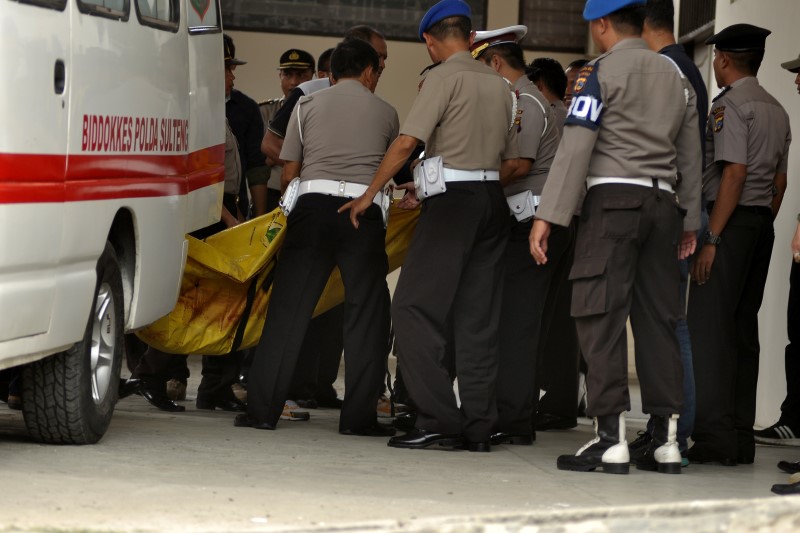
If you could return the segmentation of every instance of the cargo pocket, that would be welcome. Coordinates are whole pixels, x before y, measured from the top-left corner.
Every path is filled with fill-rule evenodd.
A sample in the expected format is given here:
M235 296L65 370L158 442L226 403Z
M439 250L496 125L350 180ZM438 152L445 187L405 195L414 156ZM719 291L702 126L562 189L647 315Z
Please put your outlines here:
M640 218L640 209L642 205L642 198L639 196L627 195L615 195L602 198L603 220L603 237L610 238L625 238L629 239L634 238L638 235Z
M570 271L569 278L572 282L572 294L571 313L573 317L582 317L600 314L607 312L607 291L606 258L592 257L576 258Z

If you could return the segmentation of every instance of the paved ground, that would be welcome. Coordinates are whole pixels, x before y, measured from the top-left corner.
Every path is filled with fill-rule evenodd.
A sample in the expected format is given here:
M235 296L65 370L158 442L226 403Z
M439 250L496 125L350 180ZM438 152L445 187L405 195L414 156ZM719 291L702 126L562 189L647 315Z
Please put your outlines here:
M573 452L592 435L588 419L573 431L541 433L533 447L500 446L488 454L440 450L398 450L386 447L386 438L342 437L336 432L338 411L314 410L310 422L282 422L276 432L233 427L231 413L198 411L187 401L187 412L173 415L155 410L139 396L120 401L108 434L98 445L82 447L33 445L27 438L21 416L0 404L0 470L3 479L0 500L0 531L268 531L288 529L462 531L466 530L587 531L640 531L669 529L683 531L800 531L800 498L770 497L769 487L788 478L774 467L781 458L800 459L800 449L759 447L755 465L731 467L692 465L677 477L633 470L626 476L558 472L554 461L559 454ZM629 439L644 425L641 419L630 422Z

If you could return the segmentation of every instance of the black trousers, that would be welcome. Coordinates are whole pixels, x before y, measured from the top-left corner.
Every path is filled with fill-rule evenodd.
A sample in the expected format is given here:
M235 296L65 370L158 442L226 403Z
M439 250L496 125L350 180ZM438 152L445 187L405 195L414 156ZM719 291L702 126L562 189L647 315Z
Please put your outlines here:
M800 428L800 263L792 262L790 277L790 284L787 314L787 328L789 343L785 349L785 369L787 388L787 395L781 406L781 412L780 421L794 428Z
M774 239L771 208L753 208L740 206L735 209L722 233L708 282L703 285L692 284L689 294L688 324L691 336L697 398L696 420L692 436L696 446L707 447L723 457L752 459L755 453L753 434L760 349L757 317L762 301Z
M417 412L417 427L438 433L461 434L470 441L486 441L497 423L496 387L499 315L502 291L502 258L507 238L508 207L499 182L448 183L446 193L425 200L417 227L408 250L392 304L392 318L395 329L397 351L407 389ZM457 404L451 380L445 363L448 339L448 320L452 320L453 346L461 409Z
M355 430L364 429L376 423L376 407L386 363L386 347L389 329L388 288L386 282L388 263L385 251L385 231L380 210L374 204L361 216L359 229L355 229L350 222L348 213L340 214L336 211L349 199L316 194L307 194L300 197L288 220L286 237L280 253L263 332L255 353L248 382L248 413L258 421L277 424L286 401L298 358L313 311L335 265L340 269L345 290L344 319L345 385L346 391L340 419L340 430Z
M344 344L343 334L344 304L335 307L312 319L309 325L300 353L289 393L289 399L318 399L331 401L337 399L337 393L333 385L337 378Z
M569 243L569 228L553 225L548 245L548 262L544 265L537 265L530 253L529 236L533 221L519 222L510 216L510 233L503 258L503 265L505 270L499 330L499 366L497 380L497 404L498 414L497 431L527 434L531 432L531 422L538 400L538 389L535 385L539 342L546 297L560 261Z
M578 406L579 368L581 357L575 321L570 312L572 293L572 283L569 279L569 273L573 263L578 217L574 217L568 229L569 233L567 247L558 263L546 296L540 336L536 393L533 400L535 405L538 395L538 389L546 390L545 394L538 402L538 412L551 414L567 418L576 418L578 414Z
M681 313L679 298L680 275L677 258L677 245L682 234L682 216L673 194L651 187L620 184L604 184L589 189L583 206L574 261L570 276L573 282L572 314L575 318L580 344L588 366L587 383L589 416L613 415L630 410L626 320L630 317L635 346L636 367L641 387L643 409L645 413L660 415L678 414L681 408L683 371L675 329L676 322Z

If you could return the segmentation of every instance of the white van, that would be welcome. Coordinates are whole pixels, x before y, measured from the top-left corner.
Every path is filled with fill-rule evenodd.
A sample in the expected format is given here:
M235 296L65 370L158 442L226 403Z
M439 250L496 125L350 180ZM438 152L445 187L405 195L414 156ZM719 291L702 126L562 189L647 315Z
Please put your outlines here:
M224 174L224 65L219 0L0 0L0 253L0 369L22 365L23 415L32 438L49 443L96 443L106 432L117 397L124 333L153 322L175 306L187 252L186 233L218 221L221 211Z

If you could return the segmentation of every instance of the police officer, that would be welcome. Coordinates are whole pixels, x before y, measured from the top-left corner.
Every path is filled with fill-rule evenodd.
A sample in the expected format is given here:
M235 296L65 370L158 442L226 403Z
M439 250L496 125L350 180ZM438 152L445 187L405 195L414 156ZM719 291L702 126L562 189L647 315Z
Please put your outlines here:
M340 434L389 437L395 430L378 426L375 408L385 367L385 349L389 328L389 311L386 298L388 262L384 247L385 229L381 206L371 203L363 216L358 230L352 227L347 216L336 211L351 198L362 194L391 142L396 138L399 127L396 110L371 92L379 70L379 56L368 43L351 38L339 44L332 55L331 68L337 85L299 100L292 115L281 155L285 162L283 178L284 184L299 175L298 198L288 217L287 231L277 268L266 321L251 369L248 391L248 413L237 417L234 425L274 429L282 413L299 352L313 311L334 266L340 269L345 289L344 345L347 354L345 384L346 390L339 426Z
M500 291L502 287L502 257L507 235L508 208L499 179L514 171L517 157L516 129L511 128L513 101L506 82L496 73L470 56L471 12L468 4L459 0L443 0L431 7L420 23L419 38L425 42L432 61L441 63L429 71L397 140L392 144L365 195L346 205L354 226L364 225L362 215L371 204L373 196L398 172L420 140L425 142L429 177L443 176L447 192L425 199L421 215L404 263L392 303L392 316L396 337L396 346L409 396L417 410L416 428L406 435L390 439L389 446L404 448L422 448L432 445L461 445L465 439L472 451L489 451L489 440L497 419L495 392ZM448 372L443 364L447 340L447 324L452 319L460 403L459 409Z
M258 103L264 125L268 124L293 89L302 83L311 80L314 74L315 64L313 56L304 50L292 48L286 51L280 56L278 70L282 94L280 98L271 99ZM270 176L267 185L267 196L265 212L269 212L278 207L281 194L281 187L280 180L283 166L273 165L270 169Z
M560 137L567 114L567 109L564 103L567 83L567 78L561 65L556 59L547 57L535 58L528 66L526 72L528 77L545 97L553 109L555 123Z
M644 411L656 417L655 440L637 467L679 474L682 462L676 441L676 424L682 398L682 368L675 331L676 320L680 315L678 257L688 255L695 246L695 230L699 226L701 163L694 92L673 62L649 50L641 37L644 12L644 0L587 0L583 15L590 23L592 38L602 54L579 72L563 137L545 187L531 235L531 251L538 262L546 263L551 223L567 226L583 189L588 188L581 215L574 262L570 275L573 282L572 312L588 368L588 414L595 417L596 437L574 455L561 455L556 463L560 470L590 471L600 467L607 473L628 473L630 457L625 436L624 411L631 409L627 381L627 346L626 321L630 315ZM682 221L681 207L689 211Z
M790 142L789 118L780 104L759 85L756 76L764 55L766 38L771 31L748 24L734 24L707 39L706 43L715 45L713 64L717 85L724 90L713 101L708 119L703 193L708 202L709 228L702 247L693 262L691 274L696 283L690 291L688 317L691 335L697 393L697 407L693 446L689 451L689 461L718 463L729 465L753 463L755 454L754 429L759 352L757 315L761 304L774 240L773 218L777 215L787 183L788 150Z
M545 299L554 272L570 237L567 228L556 227L551 235L550 260L546 265L537 265L530 254L528 240L535 211L560 138L553 111L548 101L525 74L525 64L522 50L518 43L528 30L525 26L513 26L496 30L477 32L471 49L473 56L493 69L508 81L517 101L516 127L519 164L517 170L502 183L509 209L509 238L503 258L504 275L499 334L499 363L496 389L498 420L491 440L494 445L504 443L530 445L534 438L530 420L538 402L538 394L534 394L537 351Z
M797 217L798 222L791 243L793 258L790 276L790 284L787 320L789 342L785 350L785 367L787 386L787 395L781 406L781 416L778 422L769 428L755 432L756 442L765 442L773 444L783 444L790 435L800 437L800 430L795 433L794 428L800 427L800 352L800 299L800 213ZM797 477L793 476L788 484L777 484L772 487L772 492L783 495L800 494L800 481L790 482ZM800 94L800 56L798 58L782 63L781 67L796 75L794 82ZM800 461L780 461L777 466L783 471L793 475L800 471ZM776 429L781 426L786 427L789 431ZM772 439L771 443L765 439Z
M239 190L239 201L240 211L247 217L251 214L247 191L249 186L253 204L253 214L257 216L266 212L266 191L269 172L264 155L260 151L260 143L263 136L264 126L257 103L247 95L234 88L235 70L239 66L247 63L236 57L234 42L230 36L223 34L225 67L226 99L226 117L238 143L245 177Z

